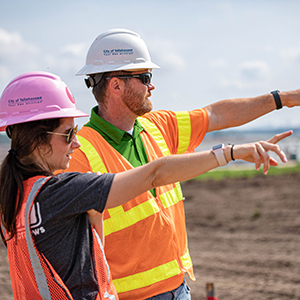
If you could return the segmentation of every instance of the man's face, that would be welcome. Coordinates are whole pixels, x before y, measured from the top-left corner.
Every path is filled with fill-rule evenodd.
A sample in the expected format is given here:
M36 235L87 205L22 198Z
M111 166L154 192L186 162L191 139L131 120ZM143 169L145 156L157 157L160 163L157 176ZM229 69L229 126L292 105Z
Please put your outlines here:
M122 100L131 111L138 116L141 116L148 112L152 111L152 104L150 100L151 92L154 88L153 84L148 85L144 85L141 80L134 78L133 79L125 80L125 90L122 96ZM132 72L132 74L136 74L148 72L148 70L144 70L140 71Z

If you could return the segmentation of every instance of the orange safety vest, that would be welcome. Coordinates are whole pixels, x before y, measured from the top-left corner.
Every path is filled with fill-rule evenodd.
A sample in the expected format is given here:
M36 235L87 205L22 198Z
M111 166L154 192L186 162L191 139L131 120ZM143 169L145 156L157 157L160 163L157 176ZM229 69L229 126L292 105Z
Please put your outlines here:
M57 300L73 299L68 289L45 256L36 249L31 231L30 225L31 217L31 209L35 198L40 189L50 177L37 176L29 179L24 182L24 199L28 200L22 204L21 210L16 219L17 229L17 234L7 242L8 259L13 292L15 299L53 299ZM98 300L102 299L115 300L119 299L116 290L112 283L110 274L99 236L93 231L94 250L95 256L97 278L99 285L99 292L96 299ZM8 236L7 231L4 235Z
M105 253L112 272L113 282L118 292L120 299L143 299L172 290L180 285L183 281L184 273L187 272L192 280L195 280L192 263L187 246L187 240L184 209L182 193L179 182L156 188L156 198L148 191L123 205L104 211ZM80 150L86 155L93 172L99 171L103 173L117 173L134 168L124 157L105 141L101 135L91 128L84 126L77 136L81 144ZM146 130L140 133L150 162L160 157L171 154L158 128L150 120L143 118L138 118ZM183 153L189 145L189 137L181 139L182 143L180 147ZM80 171L80 167L77 168L76 162L72 161L72 168ZM190 128L182 132L190 134Z

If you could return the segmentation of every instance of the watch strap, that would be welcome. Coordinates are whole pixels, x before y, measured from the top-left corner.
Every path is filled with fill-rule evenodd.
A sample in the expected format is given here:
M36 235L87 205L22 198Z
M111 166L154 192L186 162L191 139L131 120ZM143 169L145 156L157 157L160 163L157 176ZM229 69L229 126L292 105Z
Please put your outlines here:
M279 94L279 90L274 90L276 91L272 91L271 93L273 96L276 104L276 108L277 110L282 108L282 104L281 99Z
M219 166L223 166L227 164L228 163L225 157L224 152L224 144L220 144L218 145L217 145L212 148L212 152L213 152L218 162Z

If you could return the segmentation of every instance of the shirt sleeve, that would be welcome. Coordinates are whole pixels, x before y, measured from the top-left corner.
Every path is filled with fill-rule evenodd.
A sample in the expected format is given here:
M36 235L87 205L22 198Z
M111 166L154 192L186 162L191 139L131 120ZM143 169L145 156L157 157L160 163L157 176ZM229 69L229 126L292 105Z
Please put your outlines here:
M172 154L176 154L178 149L179 141L179 131L176 113L172 111L161 110L159 111L151 112L145 115L144 116L153 122L160 130L167 144L169 149ZM195 148L198 147L204 138L207 131L208 125L209 120L208 115L205 109L195 109L197 110L188 111L186 115L190 122L190 138L189 145L186 152L194 152Z
M101 213L103 212L114 176L114 174L106 174L98 175L91 173L82 173L74 172L68 173L59 174L49 180L41 190L37 198L38 201L43 202L43 204L51 214L57 214L57 217L75 216L85 212L91 209L94 209Z

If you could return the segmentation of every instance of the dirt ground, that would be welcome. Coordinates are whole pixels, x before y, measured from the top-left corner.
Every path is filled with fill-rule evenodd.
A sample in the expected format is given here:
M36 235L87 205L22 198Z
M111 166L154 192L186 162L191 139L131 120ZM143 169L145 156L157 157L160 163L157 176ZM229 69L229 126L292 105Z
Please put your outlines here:
M300 300L300 201L299 196L300 174L286 176L258 176L252 179L227 179L219 182L211 181L200 182L190 181L182 184L185 197L186 217L190 252L193 259L195 273L197 280L193 282L187 279L192 291L192 299L206 299L205 286L207 282L213 282L215 289L215 296L220 300L251 300L255 299L290 300ZM0 300L13 300L10 283L5 248L1 242L0 249Z

